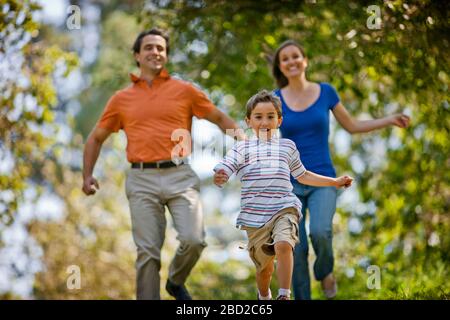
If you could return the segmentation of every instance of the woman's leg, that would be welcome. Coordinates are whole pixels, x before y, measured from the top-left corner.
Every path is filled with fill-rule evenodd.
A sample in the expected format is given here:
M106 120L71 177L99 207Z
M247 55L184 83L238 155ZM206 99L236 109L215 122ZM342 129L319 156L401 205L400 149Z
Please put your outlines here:
M332 273L334 265L333 249L332 244L332 222L336 209L337 189L333 187L313 187L314 189L309 196L308 201L308 206L310 214L310 236L313 247L316 254L316 260L314 264L314 274L316 279L320 281L324 279L328 274Z
M307 207L307 197L301 196L297 193L296 194L302 203L302 213L303 217L299 224L299 243L295 246L294 251L294 259L293 276L292 285L294 294L294 298L298 300L310 300L311 298L310 280L308 260L309 247L308 242L308 238L306 232L305 224ZM303 189L301 194L304 194ZM298 191L297 190L297 187L294 191Z

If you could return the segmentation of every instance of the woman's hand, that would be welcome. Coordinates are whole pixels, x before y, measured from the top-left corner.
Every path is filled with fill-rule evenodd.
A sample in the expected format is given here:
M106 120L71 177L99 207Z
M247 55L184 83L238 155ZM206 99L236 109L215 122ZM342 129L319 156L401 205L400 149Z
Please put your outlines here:
M344 187L347 188L352 185L353 179L353 178L349 176L345 175L346 176L342 176L335 179L337 185L335 186L338 188Z
M401 128L405 128L409 125L410 121L410 119L407 115L401 114L395 114L388 117L391 124Z
M219 187L220 187L227 182L229 178L227 174L226 175L225 170L221 169L217 171L216 171L214 175L214 184L215 184Z

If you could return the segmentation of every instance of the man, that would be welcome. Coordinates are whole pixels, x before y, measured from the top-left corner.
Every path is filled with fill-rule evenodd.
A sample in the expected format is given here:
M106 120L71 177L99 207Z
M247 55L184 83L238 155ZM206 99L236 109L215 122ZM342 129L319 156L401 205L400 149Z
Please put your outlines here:
M172 78L164 67L168 60L169 38L161 29L151 29L138 35L133 48L135 60L140 69L140 76L130 74L132 85L115 93L107 104L99 121L88 137L84 150L83 191L86 195L93 195L99 187L97 180L92 176L94 167L103 143L111 133L123 129L128 139L127 158L132 167L127 174L126 191L129 202L131 215L133 238L137 248L137 299L160 299L160 285L161 249L164 241L166 222L164 213L166 205L171 213L180 244L170 265L166 290L178 300L190 300L191 298L184 284L190 272L198 260L205 246L203 218L199 194L199 179L189 165L178 161L189 154L189 148L180 148L179 140L173 138L178 129L191 130L192 116L206 119L220 127L224 131L228 129L238 129L237 125L227 116L215 107L202 92L189 83Z

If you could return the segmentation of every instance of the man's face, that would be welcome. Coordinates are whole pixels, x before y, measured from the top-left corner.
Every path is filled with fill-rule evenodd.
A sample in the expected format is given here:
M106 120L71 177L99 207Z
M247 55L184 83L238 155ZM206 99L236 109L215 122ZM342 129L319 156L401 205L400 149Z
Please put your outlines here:
M149 34L145 36L142 40L140 49L140 53L135 53L135 58L137 62L139 62L141 69L146 69L154 73L159 73L164 66L167 62L168 58L167 56L166 43L165 39L162 36Z

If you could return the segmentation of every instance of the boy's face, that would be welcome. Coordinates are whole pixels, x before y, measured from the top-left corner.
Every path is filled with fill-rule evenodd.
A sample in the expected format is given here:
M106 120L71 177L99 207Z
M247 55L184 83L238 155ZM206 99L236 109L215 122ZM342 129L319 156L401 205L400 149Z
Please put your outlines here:
M159 73L166 63L168 59L167 57L166 42L162 36L150 34L143 37L139 53L135 53L135 59L139 62L141 69L144 68L156 74Z
M271 138L281 124L282 118L278 116L277 112L274 106L271 102L259 102L255 107L250 115L250 119L246 117L246 122L249 127L251 127L259 139L267 140Z

